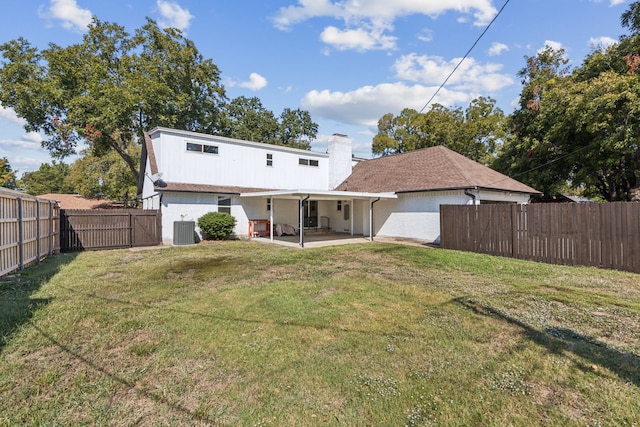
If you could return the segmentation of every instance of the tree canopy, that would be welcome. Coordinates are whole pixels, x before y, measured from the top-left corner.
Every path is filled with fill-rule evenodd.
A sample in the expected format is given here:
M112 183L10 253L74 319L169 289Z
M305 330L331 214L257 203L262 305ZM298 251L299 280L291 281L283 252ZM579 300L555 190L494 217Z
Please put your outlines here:
M168 126L188 130L215 133L222 121L225 92L220 82L220 73L213 61L203 58L192 42L175 29L160 29L154 21L148 19L146 24L132 35L116 24L106 23L94 18L81 43L63 47L52 44L41 52L21 37L0 46L4 62L0 70L0 103L15 110L16 114L26 120L25 130L40 132L47 136L43 144L55 158L62 158L74 153L85 140L90 152L97 157L114 150L125 161L133 177L138 177L138 163L129 150L130 143L140 137L144 131L157 126Z
M476 161L483 163L490 163L494 156L498 145L505 135L505 117L503 112L495 106L495 100L487 97L480 97L473 100L464 111L460 108L447 108L439 104L435 104L426 113L420 113L412 109L404 109L397 117L390 113L384 115L378 122L378 133L373 140L372 153L380 155L386 155L405 152L422 148L439 145L443 145Z
M73 185L67 182L66 178L69 172L69 165L62 162L57 162L54 160L51 164L45 163L41 164L38 170L33 172L28 172L23 175L21 182L26 192L32 195L39 195L53 193L60 193L64 194L73 193Z
M533 58L527 58L527 66L522 70L523 84L519 108L510 116L511 134L493 165L497 170L509 174L549 195L568 185L581 191L584 195L609 201L640 200L640 35L640 2L634 2L621 18L622 24L632 30L631 35L621 37L620 42L607 48L597 47L580 66L569 72L563 51L547 48Z
M77 193L86 198L105 198L111 200L131 200L136 196L137 186L128 170L127 165L117 153L113 151L100 157L87 153L78 159L70 166L65 182L73 187L73 192ZM129 149L133 156L139 159L140 153L140 147L136 144L132 143Z
M4 158L0 158L0 187L3 187L11 189L16 189L16 173L17 172L13 171L7 158L3 157Z
M139 165L134 148L139 146L143 132L161 126L308 149L319 128L306 111L286 108L279 117L263 107L259 99L240 97L228 103L218 67L200 54L196 46L177 29L162 29L151 18L131 35L121 26L94 18L81 42L65 47L52 44L40 51L22 37L0 45L3 60L0 66L0 104L11 108L26 121L25 130L45 134L43 145L55 159L63 159L83 148L95 159L115 152L124 160L133 182L137 182Z
M228 137L304 149L310 149L310 141L316 138L318 128L318 124L312 121L310 114L305 110L285 108L280 116L276 118L273 112L265 108L259 98L255 97L249 98L241 96L232 100L226 107L226 125L221 135Z

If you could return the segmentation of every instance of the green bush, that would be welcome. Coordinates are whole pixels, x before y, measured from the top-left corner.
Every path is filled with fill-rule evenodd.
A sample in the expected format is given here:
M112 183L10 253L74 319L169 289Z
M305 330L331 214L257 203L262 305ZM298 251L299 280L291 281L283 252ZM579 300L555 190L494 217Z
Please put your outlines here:
M236 224L236 219L228 213L222 212L209 212L198 219L198 227L202 230L204 239L213 240L222 240L227 238L231 235Z

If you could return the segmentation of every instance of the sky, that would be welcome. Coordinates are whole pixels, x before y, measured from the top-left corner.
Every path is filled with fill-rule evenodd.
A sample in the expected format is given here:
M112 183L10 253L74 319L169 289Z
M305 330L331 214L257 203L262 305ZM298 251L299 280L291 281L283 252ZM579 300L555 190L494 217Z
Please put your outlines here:
M485 30L486 32L432 102L465 109L471 100L479 96L491 97L507 115L514 110L522 87L516 73L525 66L525 57L534 55L546 45L564 49L572 67L578 66L593 49L610 45L627 31L620 26L620 15L629 8L629 0L233 0L5 0L0 17L0 44L22 36L38 49L45 49L51 42L63 47L80 42L93 16L123 26L131 34L150 18L163 27L178 27L196 46L202 55L217 64L229 100L240 96L260 98L263 105L277 116L286 108L307 110L320 129L311 149L324 152L331 134L346 134L352 139L354 155L365 158L371 158L371 142L377 131L377 122L386 113L399 114L404 107L421 111L447 77ZM12 168L19 176L52 161L47 151L41 147L42 135L25 132L22 121L12 110L0 107L0 158L7 157Z

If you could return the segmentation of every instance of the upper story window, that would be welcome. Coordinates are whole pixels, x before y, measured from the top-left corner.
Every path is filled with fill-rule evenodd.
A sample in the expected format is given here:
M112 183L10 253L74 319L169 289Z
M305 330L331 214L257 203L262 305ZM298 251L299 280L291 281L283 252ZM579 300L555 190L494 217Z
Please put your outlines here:
M189 151L194 152L198 152L212 154L218 154L218 146L211 145L205 144L191 143L193 142L187 142L186 145L186 150Z
M318 167L319 166L319 162L318 160L303 158L299 158L299 165L303 165L310 166Z
M273 155L271 153L267 153L266 156L266 165L269 166L273 166Z

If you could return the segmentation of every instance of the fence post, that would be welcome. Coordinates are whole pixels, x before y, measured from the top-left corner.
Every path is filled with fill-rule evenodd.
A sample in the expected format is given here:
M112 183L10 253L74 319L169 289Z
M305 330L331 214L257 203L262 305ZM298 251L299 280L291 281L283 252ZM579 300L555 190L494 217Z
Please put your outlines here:
M518 204L511 206L511 230L512 228L511 239L512 239L511 246L512 258L518 258L517 253L516 245L517 235L517 220L516 209L518 206Z
M21 272L24 268L24 257L23 248L24 242L23 233L24 235L23 226L23 214L22 197L17 197L18 205L18 233L19 255L19 261L18 265Z
M37 198L36 201L36 263L40 264L41 248L41 244L40 240L41 234L41 230L40 217L41 219L40 210L40 202Z
M129 210L128 209L129 219L129 247L133 247L134 242L133 221L133 216L131 211Z
M48 255L51 256L53 252L53 240L54 236L53 225L53 204L52 200L49 200L49 237L48 241L49 243Z

